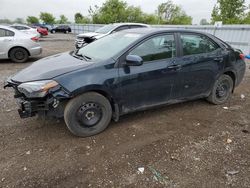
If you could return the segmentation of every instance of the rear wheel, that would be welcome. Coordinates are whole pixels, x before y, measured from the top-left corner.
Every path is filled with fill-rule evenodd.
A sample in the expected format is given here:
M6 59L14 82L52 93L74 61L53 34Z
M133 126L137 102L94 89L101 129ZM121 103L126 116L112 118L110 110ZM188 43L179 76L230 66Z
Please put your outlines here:
M112 109L109 101L103 96L95 92L90 92L83 94L70 100L66 106L64 113L64 119L66 124L68 128L71 132L72 133L77 136L84 137L91 136L99 133L106 129L109 124L111 120L112 113Z
M13 48L9 53L9 56L11 60L18 63L22 63L27 61L29 57L29 55L27 51L28 50L24 50L26 49L19 47L15 47L17 48Z
M214 104L222 104L226 102L230 97L232 93L233 87L233 81L231 77L227 75L221 75L216 81L212 89L211 93L207 99L210 102Z

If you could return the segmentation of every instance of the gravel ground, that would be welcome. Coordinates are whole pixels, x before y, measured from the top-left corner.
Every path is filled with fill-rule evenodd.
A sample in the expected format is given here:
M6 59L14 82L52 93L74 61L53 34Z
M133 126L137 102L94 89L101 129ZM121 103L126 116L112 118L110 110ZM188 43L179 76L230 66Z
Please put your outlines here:
M99 135L87 138L78 138L71 135L62 120L40 120L36 118L20 119L17 113L17 109L11 89L3 90L3 80L33 62L39 58L73 49L74 35L56 34L42 39L43 53L40 57L34 58L23 64L13 63L8 60L0 60L0 78L1 82L0 89L0 147L0 187L92 187L175 187L179 188L186 187L190 188L195 187L250 187L250 83L250 71L248 70L242 83L236 90L232 98L227 104L220 106L211 105L204 100L195 101L163 107L158 109L141 112L125 116L117 123L112 122L108 129Z

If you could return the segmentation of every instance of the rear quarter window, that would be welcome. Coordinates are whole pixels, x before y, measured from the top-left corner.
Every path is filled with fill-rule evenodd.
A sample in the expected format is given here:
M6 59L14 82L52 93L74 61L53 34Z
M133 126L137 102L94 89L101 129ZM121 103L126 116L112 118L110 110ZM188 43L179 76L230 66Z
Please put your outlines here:
M182 45L183 53L184 56L189 55L199 54L212 52L219 48L218 44L217 44L211 39L204 35L192 34L181 34L181 41Z

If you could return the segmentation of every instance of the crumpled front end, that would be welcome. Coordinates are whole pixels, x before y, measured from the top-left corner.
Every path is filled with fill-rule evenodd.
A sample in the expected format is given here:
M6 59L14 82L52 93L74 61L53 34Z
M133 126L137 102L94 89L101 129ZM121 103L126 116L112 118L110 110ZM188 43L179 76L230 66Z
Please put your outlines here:
M89 37L85 36L86 37L82 36L77 36L75 43L76 50L77 49L78 49L94 41L95 40L97 39L93 37Z
M24 92L19 88L22 83L14 82L15 81L8 79L4 85L4 88L10 87L14 89L14 97L16 100L19 107L18 112L21 118L25 118L32 117L38 114L40 115L58 117L63 117L64 108L66 103L70 97L67 91L64 89L59 85L49 89L45 96L41 97L27 97L27 93Z

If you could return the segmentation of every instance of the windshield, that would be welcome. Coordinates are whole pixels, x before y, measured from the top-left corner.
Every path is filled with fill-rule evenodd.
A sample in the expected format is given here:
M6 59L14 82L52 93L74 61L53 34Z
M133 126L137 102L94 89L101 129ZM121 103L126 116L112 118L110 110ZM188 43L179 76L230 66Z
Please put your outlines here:
M77 54L84 57L88 57L90 59L99 59L103 60L114 57L116 55L120 52L127 48L127 47L141 37L142 34L132 33L127 33L120 32L113 34L102 38L92 43L91 43L84 47L79 50Z
M111 31L115 28L116 28L116 26L112 24L108 24L110 25L107 25L98 29L94 32L99 33L105 34Z

